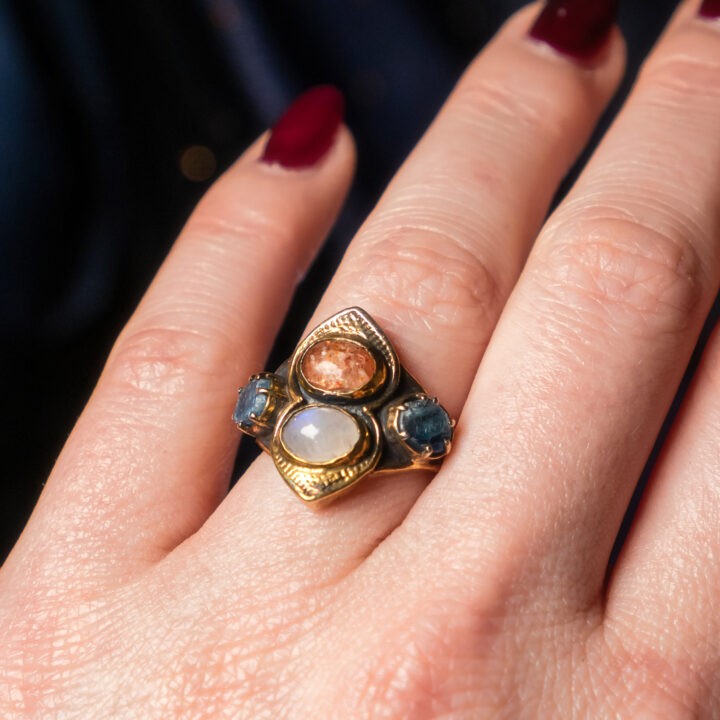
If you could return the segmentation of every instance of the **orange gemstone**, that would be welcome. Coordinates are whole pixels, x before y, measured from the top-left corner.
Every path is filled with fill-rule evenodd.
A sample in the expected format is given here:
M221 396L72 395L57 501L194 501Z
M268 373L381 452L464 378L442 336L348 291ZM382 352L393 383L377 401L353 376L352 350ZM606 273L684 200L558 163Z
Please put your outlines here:
M369 383L375 373L376 363L372 355L367 349L356 343L344 340L325 340L313 345L304 355L301 368L303 376L314 387L324 391L345 393L359 390Z

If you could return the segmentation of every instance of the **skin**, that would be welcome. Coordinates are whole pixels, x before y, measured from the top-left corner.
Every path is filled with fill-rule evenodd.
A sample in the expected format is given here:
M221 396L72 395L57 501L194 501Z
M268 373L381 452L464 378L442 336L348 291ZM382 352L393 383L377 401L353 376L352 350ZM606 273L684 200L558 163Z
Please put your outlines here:
M719 286L720 266L720 24L696 18L697 2L684 3L644 67L633 94L570 194L543 226L550 200L621 79L625 46L617 33L592 66L581 66L526 37L538 5L515 15L466 72L437 118L360 230L316 312L315 322L350 304L365 307L386 330L404 362L459 420L455 451L432 480L418 473L373 479L321 511L309 510L286 488L264 456L227 492L237 434L229 420L237 386L261 367L298 279L341 207L352 173L355 150L345 128L319 166L297 172L259 163L263 137L220 179L200 204L117 343L19 542L0 572L0 715L4 718L664 718L720 718L720 567L720 487L717 464L720 417L720 337L715 332L652 479L619 561L606 579L608 558L629 501Z

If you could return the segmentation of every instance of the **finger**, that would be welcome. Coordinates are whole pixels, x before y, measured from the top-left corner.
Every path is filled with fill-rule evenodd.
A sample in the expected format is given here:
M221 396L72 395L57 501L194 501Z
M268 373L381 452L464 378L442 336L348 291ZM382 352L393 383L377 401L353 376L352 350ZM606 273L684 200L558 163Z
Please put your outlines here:
M672 28L648 61L630 99L572 192L543 230L485 356L460 424L458 447L396 535L408 568L421 560L427 569L440 573L449 566L459 570L444 580L448 592L478 593L486 584L508 592L526 593L526 602L555 603L562 612L574 612L598 602L609 554L631 494L659 430L718 287L718 169L720 165L720 72L720 32L695 18L696 4L685 4Z
M64 450L25 533L29 543L57 544L76 537L84 554L93 553L100 567L111 561L113 572L120 572L124 564L154 558L196 529L224 496L236 448L237 432L230 421L238 381L261 366L296 284L334 220L351 180L354 154L350 135L341 128L342 99L335 89L321 88L308 92L288 111L269 139L257 142L215 185L198 206L147 293L115 345L97 387Z
M720 383L720 331L716 328L644 494L640 511L636 516L609 585L605 621L615 637L623 640L626 651L637 657L642 650L646 657L662 656L679 692L697 687L716 687L720 662L718 598L720 579L717 557L720 550L720 473L718 466L718 442L720 426L720 403L717 396Z
M538 13L537 4L516 15L469 68L421 142L403 166L350 247L313 320L318 322L345 307L359 305L366 309L386 331L407 368L455 414L459 412L486 343L559 182L583 146L619 80L623 65L623 43L616 34L593 66L579 64L528 38L528 30ZM418 473L366 480L361 486L320 513L308 512L287 489L266 457L233 490L217 517L220 545L236 544L239 532L256 558L293 538L287 552L302 560L296 567L288 556L288 568L307 572L307 562L322 563L323 572L333 573L362 557L400 521L428 479ZM308 545L327 548L328 556L309 551ZM267 535L282 536L274 543Z

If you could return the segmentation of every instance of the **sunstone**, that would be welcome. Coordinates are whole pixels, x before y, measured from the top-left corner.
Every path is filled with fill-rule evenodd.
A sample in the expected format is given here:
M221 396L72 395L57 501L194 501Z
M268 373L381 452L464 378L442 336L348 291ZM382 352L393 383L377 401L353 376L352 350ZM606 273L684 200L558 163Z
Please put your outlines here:
M417 453L424 453L429 446L433 457L445 454L446 444L452 439L452 423L445 409L436 402L426 397L409 399L403 403L403 408L398 412L397 421L397 429L401 434L406 445Z
M233 421L237 424L247 426L251 426L256 421L252 418L259 418L266 409L269 399L268 395L260 390L270 391L272 381L268 378L254 378L244 387L240 390L237 402L233 416Z
M301 370L304 377L313 387L326 392L345 393L361 390L371 381L376 369L376 362L369 350L358 343L342 339L329 339L317 343L309 348L302 359Z
M352 415L336 407L321 405L311 405L303 408L293 414L285 423L281 431L282 443L289 452L299 460L312 464L322 464L342 459L351 453L361 439L361 432L358 423Z

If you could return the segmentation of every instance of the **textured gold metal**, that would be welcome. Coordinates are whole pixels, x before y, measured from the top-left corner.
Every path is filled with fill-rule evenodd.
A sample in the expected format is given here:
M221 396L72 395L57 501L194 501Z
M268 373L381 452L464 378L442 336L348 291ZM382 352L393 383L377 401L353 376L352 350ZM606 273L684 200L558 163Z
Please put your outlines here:
M361 440L350 455L330 463L312 464L295 457L286 449L281 439L282 428L286 420L304 404L299 402L289 406L278 420L271 447L271 453L277 469L290 488L305 502L315 502L334 497L348 489L375 468L380 455L380 429L376 419L368 413L363 413L362 421L357 424L361 427Z
M370 407L381 405L395 390L398 382L399 364L397 356L392 346L383 333L369 315L359 308L349 308L333 316L314 329L300 344L291 357L288 378L288 387L291 397L302 398L301 387L319 400L347 403L368 400L366 404ZM317 343L329 339L346 339L364 346L374 355L376 362L376 370L370 383L358 391L347 393L330 393L312 387L303 377L300 366L305 353Z
M401 365L393 347L375 321L361 308L353 307L338 313L315 328L298 346L290 358L274 374L264 373L260 375L274 378L271 396L274 402L268 405L262 418L254 419L253 427L238 426L244 432L254 437L262 448L271 455L278 471L290 488L305 502L315 504L332 499L350 489L360 480L371 473L396 471L412 468L437 469L441 458L429 448L422 452L417 452L405 442L398 428L398 415L405 401L426 396L422 387ZM352 417L360 428L360 439L352 450L340 457L321 463L313 463L296 456L285 446L282 433L286 422L304 407L334 406ZM351 392L325 391L313 386L302 374L302 361L306 352L316 344L326 340L346 340L360 345L371 353L375 361L375 371L370 381L360 389ZM448 440L443 457L452 448Z
M385 382L387 374L385 360L378 352L376 348L366 346L355 340L350 340L345 336L334 336L332 340L343 340L363 347L373 358L375 365L374 373L368 382L358 389L349 391L329 391L318 387L307 378L303 370L306 356L319 344L327 341L327 338L317 339L307 346L299 357L296 366L298 381L305 390L320 397L342 398L352 400L356 400L373 395L380 389Z

